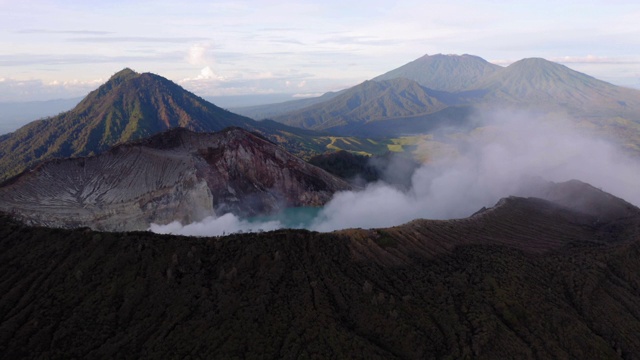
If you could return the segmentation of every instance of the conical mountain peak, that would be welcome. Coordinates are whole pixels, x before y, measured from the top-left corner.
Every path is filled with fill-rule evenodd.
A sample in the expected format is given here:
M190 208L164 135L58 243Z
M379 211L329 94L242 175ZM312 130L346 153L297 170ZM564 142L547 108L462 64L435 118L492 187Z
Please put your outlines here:
M50 119L31 123L18 130L0 143L0 154L12 152L12 157L2 157L0 163L0 173L7 177L17 174L25 168L45 159L83 156L100 153L116 144L149 136L173 128L182 127L199 132L215 132L229 126L254 127L254 121L222 109L206 101L167 79L150 73L138 73L126 67L115 74L104 84L92 92L73 109Z
M372 80L378 81L399 78L406 78L415 81L421 85L434 90L452 92L463 91L473 86L476 82L484 77L493 73L502 67L490 63L480 57L469 55L452 55L436 54L434 55L425 55L411 62L377 77Z
M119 71L113 75L110 79L119 79L133 77L138 75L140 74L136 72L130 68L127 67Z
M595 89L613 88L612 85L571 69L563 65L540 58L526 58L516 62L484 79L477 86L478 88L493 89L500 89L505 93L517 93L517 96L529 99L537 98L541 96L551 99L563 92L574 94L586 88ZM532 92L541 92L535 96Z
M535 58L528 58L522 59L513 63L506 68L511 69L527 69L530 71L550 70L572 72L576 72L561 64L557 63L541 58L533 57Z

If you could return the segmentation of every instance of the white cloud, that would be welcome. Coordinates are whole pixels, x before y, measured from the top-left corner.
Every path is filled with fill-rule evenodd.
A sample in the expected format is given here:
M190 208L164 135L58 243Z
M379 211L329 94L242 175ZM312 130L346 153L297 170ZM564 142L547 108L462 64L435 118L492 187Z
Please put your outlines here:
M97 12L94 3L54 4L42 1L30 2L10 1L1 9L12 17L6 19L6 32L0 44L6 50L0 61L0 77L49 78L52 70L83 78L104 76L97 73L98 64L116 64L120 67L133 66L142 69L163 70L158 74L173 79L187 78L185 63L199 69L208 66L229 79L234 72L243 72L242 78L251 78L250 71L280 74L292 69L309 73L317 80L348 79L348 83L359 83L410 61L426 53L468 53L495 59L512 59L499 62L506 64L525 57L539 56L567 63L586 61L593 63L615 62L638 74L637 58L639 41L638 3L630 1L607 2L600 0L586 4L574 0L553 5L553 11L549 11L549 3L531 2L495 5L495 1L411 1L395 2L374 0L369 2L249 1L202 3L190 7L164 0L154 4L153 11L145 11L146 2L126 2L117 7L101 4ZM54 20L71 17L77 20L71 25ZM609 68L602 67L601 76L612 78ZM578 59L585 54L594 54L597 58Z
M368 228L398 225L417 218L444 219L466 217L484 207L491 207L502 197L521 194L528 190L522 188L524 182L532 177L541 177L548 180L559 182L577 179L591 184L635 204L640 206L640 193L636 183L640 176L640 164L637 159L630 159L613 144L578 132L568 121L560 118L543 118L520 112L509 112L505 111L481 115L479 120L484 127L458 142L459 154L436 163L425 165L414 172L409 190L402 190L384 183L371 184L361 191L339 192L323 208L310 226L311 230L324 231L356 227ZM223 221L216 222L212 229L218 234L239 230L247 231L248 226L234 216L225 231ZM174 223L172 231L188 235L194 229L203 229L200 235L208 234L209 221L204 224L193 224L181 228ZM253 228L268 228L282 225L272 223L263 225L252 224Z
M0 102L40 101L45 100L72 98L87 95L90 91L94 90L102 84L105 80L99 79L86 81L74 80L63 81L59 80L44 81L40 80L19 80L3 78L0 82Z
M564 119L547 119L518 112L502 112L484 115L482 121L486 127L460 143L461 155L452 159L448 159L437 164L423 166L413 174L411 190L402 192L385 185L372 185L360 192L338 193L326 206L312 228L316 230L326 231L350 227L361 227L366 228L396 225L418 218L443 219L466 217L483 207L489 207L496 203L500 198L521 193L523 180L538 176L551 181L559 182L577 179L591 184L635 204L640 206L640 194L635 181L640 177L640 162L628 157L613 144L580 133Z
M294 98L309 98L322 96L325 93L298 93L291 96Z
M166 225L151 224L149 230L156 233L165 234L176 234L192 236L217 236L240 232L246 232L269 231L281 228L281 223L277 221L272 221L260 223L253 223L243 220L232 214L228 213L219 217L211 216L198 223L194 223L183 226L180 222L176 221Z
M181 85L189 87L196 87L196 88L204 86L214 86L218 83L228 80L224 77L215 73L210 66L205 66L207 67L202 68L196 76L183 79L177 82L181 84Z
M214 73L210 66L206 66L208 67L203 68L200 73L197 77L196 79L201 80L217 80L224 81L224 77L218 75Z
M211 46L204 44L193 44L189 49L187 54L186 59L189 64L199 66L212 64L213 60L210 50Z

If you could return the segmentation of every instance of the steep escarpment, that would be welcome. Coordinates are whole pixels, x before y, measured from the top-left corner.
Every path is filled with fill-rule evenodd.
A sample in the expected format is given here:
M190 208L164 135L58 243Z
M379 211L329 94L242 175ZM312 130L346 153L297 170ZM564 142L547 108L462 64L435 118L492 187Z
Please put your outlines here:
M59 227L79 227L86 226L96 229L116 231L146 229L151 222L166 223L175 220L190 222L200 220L206 216L231 212L243 215L265 214L288 206L319 206L329 200L334 192L350 188L347 183L293 156L275 144L239 128L233 128L217 133L194 133L181 128L133 143L118 146L103 154L92 157L50 161L7 182L0 190L0 210L8 212L29 224Z
M419 221L391 229L347 231L326 234L289 230L215 238L188 238L147 233L102 233L85 230L31 228L0 216L0 352L8 358L122 358L316 358L409 359L438 358L631 358L640 351L640 269L639 216L597 222L595 217L547 201L523 198L508 198L494 207L462 221Z

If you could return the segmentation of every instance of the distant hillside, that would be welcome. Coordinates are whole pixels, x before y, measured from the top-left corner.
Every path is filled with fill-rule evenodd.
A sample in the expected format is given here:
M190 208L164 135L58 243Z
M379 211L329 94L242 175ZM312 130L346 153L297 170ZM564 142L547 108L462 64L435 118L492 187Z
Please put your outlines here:
M274 118L275 120L288 125L307 129L322 130L358 123L367 123L416 115L434 113L447 107L445 96L425 88L414 81L403 79L396 79L385 81L368 81L344 91L329 100Z
M597 133L608 137L632 150L640 153L640 90L621 87L599 80L585 74L572 70L565 66L538 58L530 58L516 62L484 79L475 85L475 93L479 97L472 99L476 105L485 108L515 108L531 110L537 112L546 112L559 113L577 121L585 123Z
M12 102L0 102L0 135L12 132L31 121L43 118L57 115L62 112L70 110L80 102L83 98L73 98L69 99L61 99L42 101Z
M379 82L404 78L415 81L422 86L430 89L434 92L436 91L453 93L467 90L474 85L481 79L502 68L479 57L471 55L438 55L426 55L407 64L372 79L372 81ZM331 92L318 97L296 100L280 103L248 107L239 107L231 109L237 113L258 120L265 119L284 118L303 109L328 101L353 89L353 88L335 92ZM419 111L424 114L424 108Z
M434 55L425 55L411 62L372 79L374 81L381 81L399 78L404 78L413 80L425 87L435 90L450 92L458 92L467 90L476 85L478 81L502 69L500 66L492 64L479 57L471 55L449 55L438 54Z
M598 220L598 214L587 215L544 200L511 197L467 219L448 221L421 220L389 229L343 231L325 234L291 230L213 238L190 238L142 233L104 233L27 227L0 216L0 350L5 358L277 358L282 359L315 358L389 359L460 358L493 359L520 358L633 358L640 350L640 244L639 240L640 218L635 208L627 217Z
M474 89L486 93L481 98L483 102L493 101L570 109L574 112L586 113L595 111L599 115L611 115L615 114L626 115L632 114L637 116L640 111L640 91L621 87L602 81L585 74L573 70L563 65L538 58L530 58L518 61L501 70L494 73L474 85Z
M235 107L231 109L234 112L251 118L255 120L272 119L286 113L296 111L307 107L316 104L329 100L339 95L342 92L329 92L317 97L306 98L277 103L244 107Z

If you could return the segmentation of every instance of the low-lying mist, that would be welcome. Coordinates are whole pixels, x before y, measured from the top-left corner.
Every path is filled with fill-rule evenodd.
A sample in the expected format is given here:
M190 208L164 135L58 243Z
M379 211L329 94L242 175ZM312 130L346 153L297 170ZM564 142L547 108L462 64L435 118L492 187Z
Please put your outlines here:
M367 185L363 190L339 192L310 220L297 224L281 220L258 221L239 218L232 214L207 218L201 222L185 225L176 222L166 225L151 224L150 231L188 235L219 235L242 231L272 230L283 227L302 227L317 231L329 231L347 228L375 228L399 225L417 218L444 219L467 217L483 207L491 207L501 198L527 192L523 187L532 176L558 182L576 179L590 184L636 205L640 205L640 192L637 182L640 177L640 161L623 152L620 147L602 139L587 135L586 129L578 130L575 123L557 116L536 116L522 112L505 111L479 114L476 118L479 127L470 133L451 136L447 139L457 147L458 153L422 166L412 173L409 186L396 186L382 181Z

